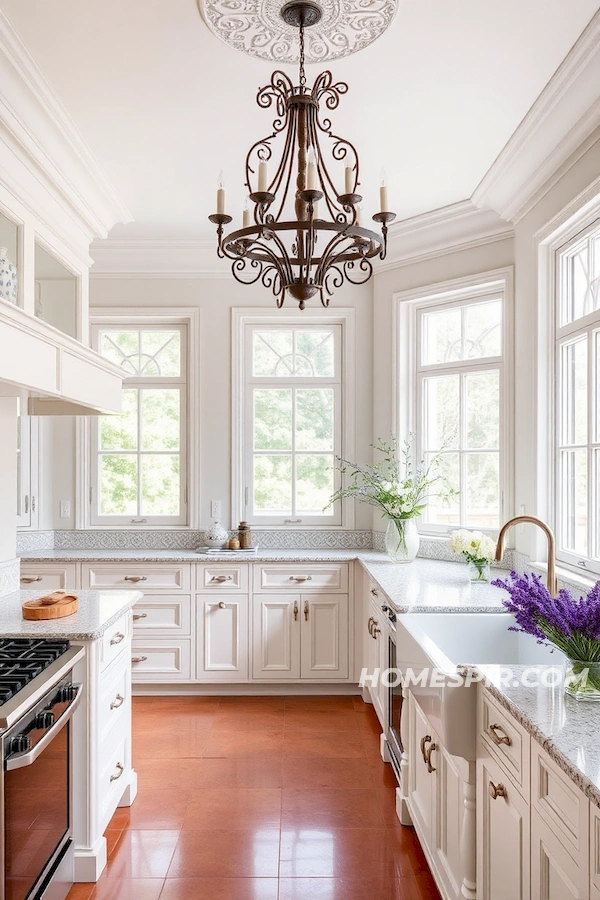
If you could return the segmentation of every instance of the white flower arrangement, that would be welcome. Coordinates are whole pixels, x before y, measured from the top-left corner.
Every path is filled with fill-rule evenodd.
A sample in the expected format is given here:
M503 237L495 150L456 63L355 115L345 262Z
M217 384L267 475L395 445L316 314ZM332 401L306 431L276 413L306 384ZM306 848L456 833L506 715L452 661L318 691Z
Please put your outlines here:
M449 547L452 552L461 553L464 555L467 561L472 563L478 567L489 563L495 557L496 544L491 538L479 531L468 532L467 530L461 529L450 534Z

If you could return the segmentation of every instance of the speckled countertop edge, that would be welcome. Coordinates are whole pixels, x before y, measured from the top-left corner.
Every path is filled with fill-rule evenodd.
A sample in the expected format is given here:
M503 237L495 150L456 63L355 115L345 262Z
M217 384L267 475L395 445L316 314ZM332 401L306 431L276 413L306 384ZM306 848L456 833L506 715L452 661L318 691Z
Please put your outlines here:
M80 600L80 609L70 616L51 620L33 621L23 619L21 613L21 603L25 600L34 599L48 593L43 591L21 590L2 597L0 603L0 631L3 637L14 638L24 637L28 635L77 641L97 640L128 610L143 596L142 591L127 589L126 590L104 591L78 590L73 592ZM98 614L98 610L89 609L91 604L101 602L104 596L119 603L118 607L99 623L92 620L91 626L85 627L87 619ZM11 622L19 622L19 628L15 627ZM116 599L118 594L120 602Z

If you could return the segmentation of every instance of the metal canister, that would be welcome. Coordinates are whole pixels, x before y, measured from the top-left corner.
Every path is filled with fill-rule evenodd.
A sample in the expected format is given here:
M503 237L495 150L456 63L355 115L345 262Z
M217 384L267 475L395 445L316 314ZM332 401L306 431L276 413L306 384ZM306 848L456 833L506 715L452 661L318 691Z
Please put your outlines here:
M238 531L239 533L240 549L249 549L251 546L251 534L250 527L246 521L240 522Z

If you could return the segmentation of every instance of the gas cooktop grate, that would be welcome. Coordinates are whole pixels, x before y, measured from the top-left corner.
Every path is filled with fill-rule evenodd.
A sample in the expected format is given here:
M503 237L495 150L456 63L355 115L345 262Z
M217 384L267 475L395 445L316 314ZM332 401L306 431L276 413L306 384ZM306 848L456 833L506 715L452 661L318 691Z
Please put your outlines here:
M5 638L0 640L0 704L6 702L69 648L69 640L18 639Z

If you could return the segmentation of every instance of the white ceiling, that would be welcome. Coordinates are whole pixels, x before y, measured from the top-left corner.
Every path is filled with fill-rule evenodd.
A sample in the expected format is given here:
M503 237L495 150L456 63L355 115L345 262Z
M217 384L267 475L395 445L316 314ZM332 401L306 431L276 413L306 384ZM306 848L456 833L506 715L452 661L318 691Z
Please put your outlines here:
M205 220L215 205L216 180L220 169L225 171L228 212L240 219L243 200L243 167L249 144L270 132L272 113L255 106L256 90L268 82L272 66L228 48L209 32L194 0L0 0L0 5L64 105L136 220L111 231L113 240L192 240L213 237L213 227ZM355 143L360 154L365 211L375 207L380 168L387 169L390 204L403 219L468 198L597 9L597 0L417 0L403 0L390 29L370 47L331 66L335 79L348 81L350 90L332 116L334 131ZM323 66L309 66L309 83Z

